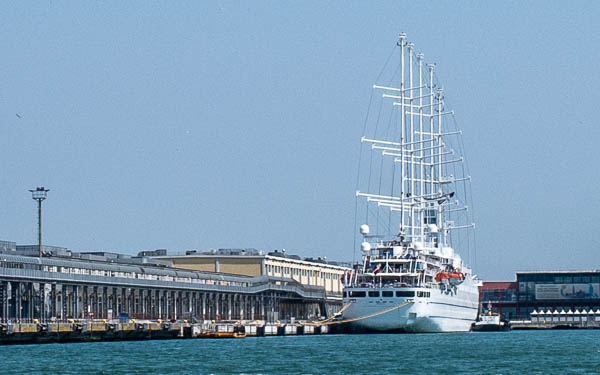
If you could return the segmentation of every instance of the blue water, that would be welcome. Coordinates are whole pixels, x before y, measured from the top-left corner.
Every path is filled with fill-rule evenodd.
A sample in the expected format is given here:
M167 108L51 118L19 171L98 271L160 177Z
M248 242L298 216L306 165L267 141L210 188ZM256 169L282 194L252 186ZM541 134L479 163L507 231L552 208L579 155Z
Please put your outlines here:
M381 374L385 373L428 374L600 374L600 330L580 331L518 331L498 333L339 335L249 338L241 339L202 339L155 341L22 345L0 347L0 374L232 374Z

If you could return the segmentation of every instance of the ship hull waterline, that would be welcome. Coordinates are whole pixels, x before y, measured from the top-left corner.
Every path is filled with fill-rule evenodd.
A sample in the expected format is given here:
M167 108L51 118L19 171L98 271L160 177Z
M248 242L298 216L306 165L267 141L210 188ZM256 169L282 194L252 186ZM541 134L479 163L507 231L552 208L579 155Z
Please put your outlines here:
M476 321L478 308L477 301L470 298L463 298L459 299L454 296L447 296L439 292L432 292L429 298L372 298L368 297L358 298L346 298L343 303L350 304L343 314L343 320L359 319L348 323L353 331L364 332L391 332L421 333L466 332L471 330L472 324ZM376 316L360 319L374 314Z

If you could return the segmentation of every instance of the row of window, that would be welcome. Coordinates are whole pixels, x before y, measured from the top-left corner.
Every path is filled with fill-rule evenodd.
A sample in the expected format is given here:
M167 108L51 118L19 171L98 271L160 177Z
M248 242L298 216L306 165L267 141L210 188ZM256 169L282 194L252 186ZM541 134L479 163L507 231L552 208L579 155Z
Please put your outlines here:
M514 302L517 301L517 295L515 290L511 289L504 290L500 289L492 289L488 290L484 290L482 293L482 301L510 301Z
M314 277L317 273L316 271L289 267L278 266L267 264L266 269L268 274L278 274L280 273L284 275L297 276L303 276ZM320 272L321 278L332 280L338 279L338 274L326 272Z
M573 276L545 274L525 274L521 275L518 275L518 282L552 283L563 284L594 283L600 283L600 275L583 275Z
M267 264L266 267L268 273L274 273L291 274L295 275L300 274L303 276L309 276L309 272L306 271L308 270L303 270L295 269L288 267L284 267L272 265ZM311 270L310 276L312 276L312 272Z
M366 291L349 291L351 292L344 291L343 294L344 297L356 298L365 297L368 295L368 297L373 298L385 297L387 298L396 296L397 297L415 297L415 291L407 291L403 290L403 291L386 291L368 291L368 294ZM421 291L417 291L416 296L419 297L430 297L430 292Z

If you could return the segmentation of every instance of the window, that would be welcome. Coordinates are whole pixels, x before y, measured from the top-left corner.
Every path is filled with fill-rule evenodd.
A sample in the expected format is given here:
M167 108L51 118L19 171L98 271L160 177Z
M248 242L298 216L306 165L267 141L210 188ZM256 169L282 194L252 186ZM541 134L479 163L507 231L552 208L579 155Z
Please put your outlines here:
M350 291L349 294L350 297L364 297L366 296L366 292L364 291Z
M380 292L378 291L369 291L368 293L369 297L380 297Z
M413 291L408 291L402 290L404 291L396 291L396 297L413 297L415 296L415 292Z
M393 291L382 291L382 296L385 297L393 297L394 294Z
M343 297L345 298L349 295L348 294L345 290L343 293Z

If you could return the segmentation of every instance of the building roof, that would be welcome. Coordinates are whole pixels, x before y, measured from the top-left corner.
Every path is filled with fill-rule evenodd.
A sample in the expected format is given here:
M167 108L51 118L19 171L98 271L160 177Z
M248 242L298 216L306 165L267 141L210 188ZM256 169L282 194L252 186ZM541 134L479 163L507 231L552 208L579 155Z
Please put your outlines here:
M592 273L596 273L600 274L600 270L596 269L597 270L551 270L521 271L517 271L516 274L569 274L573 274Z
M244 276L205 271L197 271L165 266L158 266L151 264L147 265L141 264L126 264L107 261L94 261L55 257L37 257L14 255L4 253L0 255L0 261L5 262L12 262L26 264L44 265L51 266L77 268L82 268L90 270L112 271L119 272L132 272L138 274L145 274L162 276L185 277L193 279L222 280L240 281L245 282L251 278Z
M482 286L482 290L488 290L509 289L516 289L517 287L517 282L499 281L494 281L486 282L484 281Z
M325 263L325 261L314 260L304 260L288 257L290 256L285 257L269 255L232 255L210 254L190 254L188 255L172 255L152 257L154 259L192 259L196 258L211 259L217 258L226 259L263 259L280 261L284 261L292 263L335 269L340 270L346 270L350 269L337 263Z

